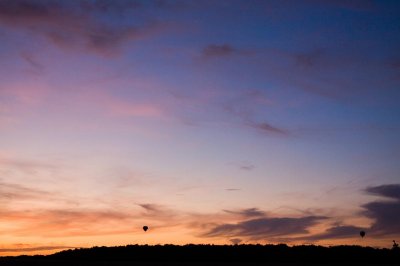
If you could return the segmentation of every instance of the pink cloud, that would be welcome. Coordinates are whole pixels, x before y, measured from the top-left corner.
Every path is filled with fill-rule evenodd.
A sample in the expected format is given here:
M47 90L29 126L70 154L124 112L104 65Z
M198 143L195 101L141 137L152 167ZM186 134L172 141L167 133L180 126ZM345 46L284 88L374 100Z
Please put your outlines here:
M12 84L2 84L0 88L0 95L4 97L9 105L9 109L12 109L13 106L18 105L18 107L25 106L23 107L30 106L28 107L36 106L43 102L49 92L47 86L36 82L31 82L33 83L28 82L24 83L20 82L17 82Z
M25 211L9 211L1 210L2 217L6 217L8 222L13 223L13 229L8 229L7 232L3 231L2 234L23 235L55 237L64 236L79 236L104 235L126 233L132 230L131 227L132 221L128 222L124 221L132 218L132 215L114 210L100 210L77 209L73 210L45 210Z
M25 84L21 82L10 84L0 84L0 95L1 103L0 110L0 129L12 127L16 125L20 122L23 115L27 115L32 114L34 110L38 109L45 101L48 94L48 90L46 86L39 84L35 82L30 83L28 82Z
M160 118L164 116L164 112L160 107L155 104L147 103L140 103L136 104L127 102L116 98L112 99L108 99L104 104L110 112L110 114L116 116L139 117L156 117Z
M32 252L53 251L57 251L65 249L72 249L77 247L75 247L58 245L54 245L44 246L40 245L22 244L18 243L20 244L14 244L3 247L0 247L0 253L7 253Z
M165 117L165 110L157 103L150 103L135 101L133 99L129 100L118 97L113 95L109 92L99 89L88 92L82 97L85 99L85 103L91 103L97 108L101 108L106 115L117 117L139 117L160 118Z

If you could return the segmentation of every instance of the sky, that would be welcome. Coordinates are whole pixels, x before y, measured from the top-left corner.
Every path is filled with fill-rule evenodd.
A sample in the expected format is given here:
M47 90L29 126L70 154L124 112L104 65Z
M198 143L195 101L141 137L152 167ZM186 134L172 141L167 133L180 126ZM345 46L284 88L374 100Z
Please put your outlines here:
M391 248L393 239L400 239L400 1L286 0L282 1L234 0L170 1L108 0L0 0L0 255L46 254L69 248L137 244L274 244L278 243L331 245L344 244ZM363 239L359 234L362 229L367 233ZM141 229L144 225L150 226L146 233Z

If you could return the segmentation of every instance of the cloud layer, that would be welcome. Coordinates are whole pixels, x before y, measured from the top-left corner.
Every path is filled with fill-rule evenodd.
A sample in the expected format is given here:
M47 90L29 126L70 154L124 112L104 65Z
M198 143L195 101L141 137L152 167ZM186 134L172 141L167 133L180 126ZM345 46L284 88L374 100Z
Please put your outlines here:
M362 206L365 210L363 214L370 218L374 220L374 222L370 229L373 234L382 236L389 235L394 235L400 233L400 216L398 215L400 212L400 184L391 184L387 185L366 188L366 192L383 198L383 200L374 201L366 204Z
M371 227L363 227L355 225L346 225L344 220L338 222L338 218L311 214L296 216L280 215L266 212L257 208L237 209L228 209L216 214L188 212L153 203L145 203L137 204L139 208L86 208L82 207L57 209L53 207L44 208L24 209L17 209L11 210L6 207L0 208L1 220L13 223L13 228L2 232L2 234L20 236L66 237L77 236L98 236L105 235L126 234L132 232L132 225L136 225L136 231L140 231L140 224L148 223L152 229L185 228L190 230L194 236L207 239L223 239L234 244L253 241L274 242L284 241L291 243L300 241L315 242L337 239L350 239L359 237L359 233L362 229L367 232L367 236L375 238L394 237L400 233L398 212L400 204L400 184L393 184L366 188L365 192L384 198L378 201L373 201L363 205L364 211L360 214L373 220ZM62 195L57 195L19 185L0 182L1 199L13 202L28 200L59 200ZM334 225L319 233L312 233L313 229L328 223L333 220L337 221ZM21 251L33 251L37 250L29 248ZM12 248L3 250L12 252ZM65 247L54 247L57 249Z
M59 0L0 0L0 211L1 229L10 244L25 236L40 246L51 246L50 242L40 242L43 237L54 239L66 237L68 241L54 246L75 246L71 239L97 239L96 245L119 240L146 242L141 229L145 223L156 236L147 239L164 243L169 241L224 243L273 242L284 241L292 243L340 241L348 243L364 229L373 244L399 234L399 186L395 184L370 187L357 194L365 184L376 184L378 175L383 184L397 182L399 151L399 28L399 4L394 1L345 3L341 1L229 1Z
M292 235L309 233L308 229L327 217L315 216L304 216L306 217L293 218L289 217L269 218L268 217L248 220L234 224L221 224L216 226L204 234L202 235L205 237L225 237L229 238L234 237L244 237L251 240L267 240L273 238L285 236L286 237Z
M160 31L165 26L160 24L140 21L131 21L128 23L117 25L107 22L106 15L110 15L117 19L124 13L129 12L141 6L137 1L116 1L111 4L106 1L75 1L71 2L59 1L34 1L22 0L10 1L6 0L0 2L0 25L33 33L35 35L41 35L45 37L54 44L61 48L76 49L84 50L104 55L111 55L117 53L120 47L125 43L132 40L137 40L153 34Z
M395 237L399 235L400 231L400 218L398 214L400 211L400 184L389 184L379 186L369 187L365 189L366 193L381 197L382 200L370 202L361 206L363 210L360 214L371 219L373 224L369 227L362 227L354 225L337 225L329 228L323 233L305 237L304 239L313 241L317 240L332 239L340 239L357 237L360 231L366 231L368 236L381 238L382 237Z

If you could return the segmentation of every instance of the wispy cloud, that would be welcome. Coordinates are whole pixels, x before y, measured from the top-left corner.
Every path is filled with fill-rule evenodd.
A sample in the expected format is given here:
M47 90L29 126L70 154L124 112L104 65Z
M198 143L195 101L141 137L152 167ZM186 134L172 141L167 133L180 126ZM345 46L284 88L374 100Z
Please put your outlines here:
M398 215L400 212L400 184L388 184L390 185L385 185L367 188L365 192L382 197L387 200L374 201L361 206L366 210L362 213L375 221L370 228L371 233L378 235L391 235L400 233L400 216Z
M18 200L23 200L40 199L44 198L48 199L53 193L52 193L45 191L39 189L31 188L18 184L11 183L7 183L3 182L0 178L0 202L4 201L8 202Z
M249 89L251 90L246 90L234 95L226 98L222 106L224 111L228 114L240 121L243 125L257 130L262 133L271 135L275 134L280 135L289 135L290 131L273 125L269 122L265 121L259 123L254 117L258 112L257 107L267 108L272 105L272 101L267 97L266 97L264 92L256 89Z
M304 217L298 217L294 218L290 217L282 217L272 218L266 217L248 220L237 223L220 224L212 228L201 236L206 237L237 237L241 238L245 237L254 240L267 239L271 237L275 237L309 233L308 229L327 217L315 216L306 216Z
M248 162L240 162L242 163L238 163L238 165L241 170L250 171L256 168L256 166L255 165Z
M139 117L163 117L164 113L160 105L149 103L133 103L126 101L121 100L114 98L115 99L110 99L106 102L105 102L111 114L116 116Z
M303 53L297 53L293 55L293 58L296 65L300 67L307 68L311 68L320 66L322 61L324 56L324 52L320 49L317 49L313 50L309 51L311 52ZM323 63L327 64L325 63L327 62L322 62Z
M248 121L246 124L250 127L251 127L258 130L260 132L266 134L274 134L279 135L286 136L290 135L288 131L277 127L270 124L266 122L256 123L258 122L252 122Z
M150 218L154 221L166 221L166 219L170 219L170 221L174 220L178 215L182 215L182 213L176 211L166 207L166 206L161 205L157 204L152 204L146 203L148 204L140 204L138 205L144 209L145 210L141 214L143 217Z
M197 213L178 210L154 203L145 203L137 204L141 209L117 208L102 208L98 209L90 208L41 209L29 210L0 210L0 215L8 221L14 224L13 230L7 230L7 234L20 235L30 235L51 237L86 236L99 235L122 234L132 231L132 225L136 224L139 231L142 224L147 224L153 228L167 228L178 227L190 229L194 236L211 239L216 238L238 243L242 241L276 241L280 239L289 242L303 241L314 242L330 239L345 239L359 237L360 230L365 230L368 235L378 237L393 235L397 235L399 231L397 214L399 210L399 185L394 184L366 188L365 192L385 198L386 200L376 201L363 205L364 211L359 213L373 220L371 227L351 225L347 224L338 217L317 215L317 211L305 211L296 216L282 215L267 212L258 208L232 209L221 210L217 213ZM0 189L7 192L2 195L7 198L14 195L21 198L40 197L40 192L17 185L0 183ZM310 229L330 222L333 219L337 220L335 224L321 233L312 234Z
M92 90L81 91L76 95L72 96L80 110L99 112L98 114L107 118L135 118L139 117L154 118L166 118L170 115L162 102L155 100L147 100L136 99L133 97L121 97L114 92L99 88L91 89Z
M266 213L262 211L257 208L247 208L249 209L235 210L225 210L223 211L229 214L233 214L242 218L247 218L245 219L257 217L262 217L266 215Z
M213 45L209 45L204 48L203 47L202 54L203 56L208 58L215 57L227 56L232 55L238 52L238 50L230 45L229 44L225 44L219 45L211 44Z
M354 49L350 44L345 47L333 47L327 48L323 46L313 48L308 50L290 51L280 50L275 60L277 66L275 67L267 62L266 67L271 74L274 75L274 80L279 82L283 86L289 85L317 95L337 101L343 101L346 99L357 97L362 94L364 99L369 99L368 95L373 95L377 86L390 92L392 87L398 85L398 81L392 77L395 75L396 69L392 66L388 66L386 58L377 58L371 57L365 52L361 50L357 52L352 52ZM381 84L382 74L387 81L384 89ZM270 57L270 51L267 56ZM290 76L286 75L290 72Z
M97 11L107 13L114 13L118 15L125 12L135 9L139 9L143 8L143 5L141 1L137 0L132 0L128 1L124 0L115 0L111 2L107 0L84 1L80 0L79 3L80 7L84 10L89 11Z
M366 230L369 228L365 228L349 225L343 225L339 226L336 226L328 228L325 232L319 234L311 235L305 237L299 238L295 238L299 240L315 241L331 239L337 239L354 238L358 238L359 236L359 232L362 230Z
M41 64L33 54L28 52L21 52L20 55L28 64L30 73L32 73L38 75L43 74L44 70L45 69L43 64Z
M210 44L204 47L201 52L201 57L204 59L222 58L226 58L234 56L250 56L254 54L254 53L251 49L246 50L244 49L238 48L231 44L226 43L224 44Z
M330 239L341 239L359 237L359 232L362 230L367 232L367 235L378 237L389 236L397 236L400 232L400 219L398 215L400 212L400 184L391 184L387 185L384 185L365 188L366 193L381 197L383 198L383 200L370 202L361 206L364 210L358 214L363 215L373 220L371 227L363 227L352 225L335 225L327 229L325 232L313 235L303 237L298 239L314 241Z
M58 168L59 166L55 164L38 160L29 159L17 158L6 156L0 154L0 165L3 166L3 169L7 168L23 172L27 174L34 174L36 171L44 169L45 170L54 170Z
M347 99L356 97L363 93L363 99L370 99L367 96L373 95L376 87L382 88L382 76L386 77L385 90L389 91L398 86L398 73L397 60L391 60L387 63L387 55L391 57L389 50L386 57L375 58L370 56L362 49L354 53L354 47L347 43L342 46L329 46L322 44L305 48L293 49L286 49L275 47L266 47L257 49L245 48L237 49L233 44L213 45L209 45L202 50L202 57L207 59L218 58L230 59L235 58L239 55L252 55L263 60L253 60L253 57L244 58L234 63L240 64L244 64L254 71L258 72L261 71L265 73L265 81L269 83L275 84L281 88L293 87L314 94L337 101L343 101Z
M372 11L375 6L376 9L376 5L374 1L370 0L359 0L349 1L335 0L323 1L323 2L312 0L308 0L305 2L311 4L316 5L320 5L329 8L341 8L356 11Z
M365 191L370 194L383 197L383 198L390 199L398 201L400 201L400 184L387 184L389 185L384 185L372 187L368 187Z
M257 240L267 240L272 241L279 240L288 242L305 241L313 243L323 240L334 239L341 239L360 238L359 231L366 231L368 236L378 237L394 236L398 236L400 231L398 214L400 211L400 184L391 184L372 187L368 187L365 192L382 198L382 200L368 203L361 206L364 210L356 214L360 217L366 217L372 220L372 226L361 226L346 224L343 218L337 218L338 212L330 217L326 216L314 215L317 212L303 211L303 216L293 217L271 217L265 212L255 208L240 210L224 210L225 213L235 215L224 222L220 223L213 223L208 226L206 231L201 235L202 237L235 238L248 240L252 241ZM321 233L311 234L309 229L324 222L328 222L332 219L336 219L336 223Z
M35 247L31 247L9 248L0 248L0 253L13 252L28 252L45 251L49 251L67 249L73 249L77 247L67 246L33 246Z
M158 214L162 212L164 212L164 208L160 205L154 204L145 203L147 204L139 204L139 206L143 208L146 212L148 214Z
M32 108L40 105L45 99L48 93L48 88L39 83L34 82L28 86L22 82L15 82L14 84L10 84L4 83L0 84L0 95L7 99L2 103L11 110L14 111L17 109Z
M18 236L35 236L58 237L79 236L104 235L126 233L132 231L131 223L121 221L127 221L133 218L132 214L125 212L113 210L74 209L62 209L58 210L37 210L31 211L27 210L15 211L8 211L6 210L0 211L2 217L15 224L12 229L1 232Z
M95 53L105 55L111 55L116 53L123 43L132 40L137 40L153 34L165 28L165 24L157 23L145 23L127 24L115 26L100 19L96 14L100 12L104 14L119 15L123 12L128 12L140 7L138 3L130 1L117 1L111 4L105 1L76 1L72 2L54 1L28 1L24 0L8 1L0 1L0 23L11 28L23 30L44 36L54 44L63 48L82 48Z

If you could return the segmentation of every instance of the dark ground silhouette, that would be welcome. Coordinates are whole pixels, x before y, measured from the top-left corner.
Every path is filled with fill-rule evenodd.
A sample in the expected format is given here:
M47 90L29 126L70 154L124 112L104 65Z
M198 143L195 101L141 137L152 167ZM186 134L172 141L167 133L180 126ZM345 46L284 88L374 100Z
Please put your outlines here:
M124 265L220 265L310 265L350 265L359 264L366 265L400 265L400 249L376 249L368 247L352 246L336 246L332 247L312 246L298 246L290 247L283 245L187 245L183 246L165 245L150 246L146 245L134 245L115 247L97 247L62 251L51 255L43 256L0 257L0 265Z

